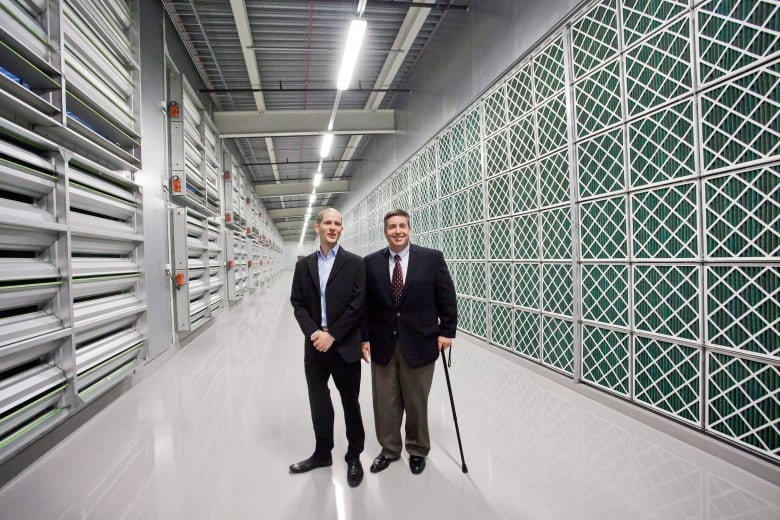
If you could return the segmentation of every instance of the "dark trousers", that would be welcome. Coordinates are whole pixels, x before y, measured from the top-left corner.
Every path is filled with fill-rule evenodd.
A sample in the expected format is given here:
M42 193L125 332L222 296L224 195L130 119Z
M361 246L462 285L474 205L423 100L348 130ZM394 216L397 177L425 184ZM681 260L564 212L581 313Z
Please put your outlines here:
M329 458L334 445L334 411L327 380L332 377L340 395L345 417L346 433L348 448L345 460L356 459L364 449L365 433L358 399L361 379L361 370L360 361L353 363L346 363L333 346L325 353L318 352L308 345L304 363L312 421L316 440L314 456L318 458Z

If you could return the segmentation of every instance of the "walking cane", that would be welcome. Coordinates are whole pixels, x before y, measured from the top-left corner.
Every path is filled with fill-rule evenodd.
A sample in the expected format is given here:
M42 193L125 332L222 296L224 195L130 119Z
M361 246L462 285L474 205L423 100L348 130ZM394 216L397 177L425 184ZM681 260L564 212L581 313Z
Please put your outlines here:
M448 369L445 357L444 351L441 351L441 357L444 369L449 395L458 443L462 465L462 472L467 474L468 470L464 458L462 445L457 416L456 413L451 385Z

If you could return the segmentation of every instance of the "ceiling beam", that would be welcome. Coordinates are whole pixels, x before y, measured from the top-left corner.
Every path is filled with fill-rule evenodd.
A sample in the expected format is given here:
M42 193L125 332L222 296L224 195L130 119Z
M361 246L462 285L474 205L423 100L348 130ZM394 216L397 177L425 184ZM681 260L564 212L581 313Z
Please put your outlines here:
M327 127L331 113L331 110L277 110L264 112L258 111L226 111L213 113L213 120L220 136L224 138L320 135ZM339 110L334 121L333 134L387 134L395 132L395 110Z
M268 210L268 216L273 219L279 218L305 216L308 208L304 206L302 207L288 208ZM319 207L312 207L312 215L316 215L320 211L327 208L329 206L323 206Z
M386 94L381 89L389 88L399 71L406 57L407 53L411 48L431 10L427 5L435 4L435 0L424 0L413 4L408 10L391 48L399 52L389 52L372 88L379 90L370 95L364 108L370 111L378 108ZM363 137L362 135L352 135L348 141L341 158L343 162L339 165L334 173L335 178L342 177ZM325 201L330 202L330 197L326 197Z
M292 183L270 184L255 185L254 190L256 195L263 198L284 196L301 195L307 195L312 192L313 186L311 182L296 182ZM327 193L343 193L349 191L349 181L341 180L337 181L322 181L316 189L318 194Z

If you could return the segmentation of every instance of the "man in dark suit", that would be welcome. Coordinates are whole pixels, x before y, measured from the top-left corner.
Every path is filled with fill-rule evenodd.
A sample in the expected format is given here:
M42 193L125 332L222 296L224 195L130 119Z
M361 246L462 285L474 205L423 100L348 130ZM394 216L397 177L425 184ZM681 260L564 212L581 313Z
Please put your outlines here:
M357 487L363 479L363 470L359 457L364 447L365 434L358 400L361 377L361 325L363 317L365 292L365 272L362 258L346 251L337 244L342 231L342 216L336 209L328 208L319 212L315 226L320 241L319 250L296 262L290 298L296 319L305 337L304 363L312 421L315 435L315 451L309 458L291 465L289 469L291 473L303 473L313 469L332 465L334 411L328 388L328 381L331 376L339 392L344 410L348 448L346 456L348 485Z
M457 329L457 303L454 285L442 252L410 244L411 227L408 213L400 209L389 212L384 219L384 232L389 246L365 257L366 277L366 303L367 321L364 330L364 357L371 357L374 414L377 437L382 449L369 468L372 473L380 472L401 455L402 443L400 429L404 413L406 414L405 443L411 472L418 475L425 469L425 458L430 450L427 403L437 358L440 351L450 347Z

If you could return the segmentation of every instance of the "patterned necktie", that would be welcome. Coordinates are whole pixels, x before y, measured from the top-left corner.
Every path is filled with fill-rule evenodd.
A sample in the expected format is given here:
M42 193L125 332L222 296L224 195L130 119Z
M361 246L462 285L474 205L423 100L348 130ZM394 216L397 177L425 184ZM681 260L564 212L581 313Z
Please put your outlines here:
M403 276L402 272L401 259L399 255L394 255L395 264L392 275L392 295L394 303L397 307L400 303L403 290Z

